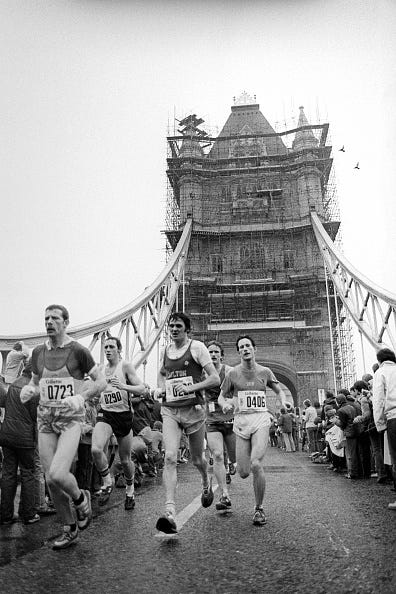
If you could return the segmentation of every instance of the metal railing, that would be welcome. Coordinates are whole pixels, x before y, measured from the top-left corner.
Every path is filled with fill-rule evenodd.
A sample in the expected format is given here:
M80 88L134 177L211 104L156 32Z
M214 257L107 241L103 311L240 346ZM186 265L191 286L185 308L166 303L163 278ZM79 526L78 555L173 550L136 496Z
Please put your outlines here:
M96 321L68 329L68 335L75 339L90 338L89 350L100 347L100 361L103 362L103 348L106 337L111 334L117 336L122 342L126 359L132 361L136 368L146 361L148 356L160 339L165 324L175 302L182 279L190 241L192 228L192 220L188 219L172 257L168 262L154 282L136 299L121 309ZM46 333L38 333L27 335L0 336L0 350L3 356L11 350L16 341L21 340L30 348L46 340Z
M377 350L384 347L389 347L396 352L396 295L389 292L374 284L352 266L335 246L322 224L316 212L311 211L311 219L316 239L322 252L325 264L336 291L359 331L369 342L373 348Z

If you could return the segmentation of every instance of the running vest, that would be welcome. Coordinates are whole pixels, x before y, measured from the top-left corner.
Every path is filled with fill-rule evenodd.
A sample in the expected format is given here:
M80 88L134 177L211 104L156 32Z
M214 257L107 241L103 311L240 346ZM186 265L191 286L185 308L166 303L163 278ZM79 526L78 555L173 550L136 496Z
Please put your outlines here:
M226 375L223 386L223 390L227 397L233 397L237 399L234 415L262 412L269 412L267 407L266 396L266 386L269 381L277 381L271 370L268 368L262 367L257 370L243 370L240 364L235 367Z
M55 407L59 407L63 406L62 400L66 397L81 394L84 384L84 371L78 368L78 348L84 348L74 341L61 348L48 350L45 345L41 345L41 351L38 356L37 366L39 375L40 405Z
M221 407L218 403L218 398L220 394L221 389L220 387L225 377L226 366L223 363L219 372L220 382L220 386L212 388L205 388L206 410L207 414L206 423L217 423L232 422L234 411L232 410L224 414Z
M101 368L108 383L106 390L101 393L99 404L101 409L105 411L118 412L125 412L131 410L129 399L129 393L125 390L121 390L113 386L110 382L111 378L116 378L123 383L127 383L126 378L122 370L123 361L121 360L117 365L114 371L111 373L108 366L106 365Z
M165 387L166 393L162 405L173 408L197 405L201 405L205 402L200 391L178 397L175 393L174 386L182 384L190 386L201 381L202 375L202 366L193 359L191 352L191 348L192 340L190 343L185 353L180 357L176 359L172 359L168 357L166 350L164 356L163 368L166 372Z

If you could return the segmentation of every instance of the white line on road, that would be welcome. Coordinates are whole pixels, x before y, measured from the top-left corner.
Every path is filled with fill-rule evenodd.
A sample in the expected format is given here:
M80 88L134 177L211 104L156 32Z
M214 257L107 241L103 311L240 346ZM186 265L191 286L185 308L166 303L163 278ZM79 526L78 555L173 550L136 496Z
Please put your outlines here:
M183 526L196 512L201 506L201 495L198 495L195 499L182 510L176 517L176 523L179 532ZM212 488L214 493L217 490L218 486L216 483Z

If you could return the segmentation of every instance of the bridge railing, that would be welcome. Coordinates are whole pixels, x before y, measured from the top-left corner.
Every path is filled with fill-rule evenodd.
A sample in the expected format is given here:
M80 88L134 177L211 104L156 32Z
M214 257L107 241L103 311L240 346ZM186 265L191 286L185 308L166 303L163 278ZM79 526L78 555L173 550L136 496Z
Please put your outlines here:
M312 211L311 218L314 232L334 287L358 329L376 351L387 346L396 352L396 295L389 292L374 284L366 277L354 268L336 247L321 222L316 212Z
M165 324L174 305L182 279L191 236L192 220L188 219L184 227L181 237L171 258L153 283L136 299L121 309L107 316L93 322L70 328L67 334L75 339L90 338L89 347L91 351L100 347L100 362L104 359L103 351L104 341L109 334L119 337L124 347L125 358L133 362L136 368L146 361L148 356L159 341ZM28 347L33 347L47 339L45 333L32 334L5 336L0 336L0 350L3 356L11 350L16 341L23 340Z

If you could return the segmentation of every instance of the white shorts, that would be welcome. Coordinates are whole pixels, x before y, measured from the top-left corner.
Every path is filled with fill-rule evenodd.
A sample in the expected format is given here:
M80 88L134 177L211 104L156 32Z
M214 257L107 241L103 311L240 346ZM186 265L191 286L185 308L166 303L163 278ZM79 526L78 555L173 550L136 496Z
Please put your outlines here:
M237 414L234 418L234 424L233 429L236 435L244 439L250 439L255 432L263 427L269 427L271 424L271 416L269 412L255 412L253 413L241 413Z

